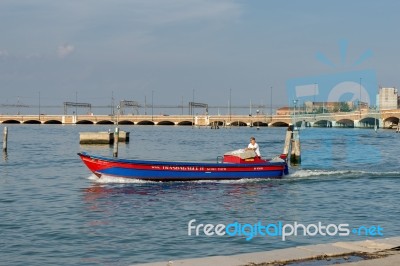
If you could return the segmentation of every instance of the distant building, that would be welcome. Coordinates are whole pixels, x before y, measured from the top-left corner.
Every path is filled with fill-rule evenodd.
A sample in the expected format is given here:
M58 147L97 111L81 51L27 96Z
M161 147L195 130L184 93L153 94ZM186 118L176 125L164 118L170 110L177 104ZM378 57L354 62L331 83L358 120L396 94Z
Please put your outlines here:
M296 107L282 107L277 109L276 111L276 115L290 115L299 114L303 114L305 113L304 108L303 106L298 106Z
M354 110L358 108L358 103L355 103L351 101L343 102L311 102L309 101L304 103L304 108L306 113L311 113L330 112L346 112ZM367 103L361 101L360 106L362 108L366 108L368 107Z
M398 107L398 98L399 98L398 94L398 90L394 87L389 87L385 88L381 87L379 90L378 101L378 103L380 110L384 110L397 109Z
M364 110L368 109L368 103L364 102L359 103L350 101L344 102L315 102L307 101L300 106L295 107L297 108L291 107L284 107L277 109L276 114L279 115L293 115L294 111L298 114L303 114L324 113L347 112L359 110Z
M276 115L289 115L293 112L293 108L287 107L280 107L282 108L278 108L276 111Z

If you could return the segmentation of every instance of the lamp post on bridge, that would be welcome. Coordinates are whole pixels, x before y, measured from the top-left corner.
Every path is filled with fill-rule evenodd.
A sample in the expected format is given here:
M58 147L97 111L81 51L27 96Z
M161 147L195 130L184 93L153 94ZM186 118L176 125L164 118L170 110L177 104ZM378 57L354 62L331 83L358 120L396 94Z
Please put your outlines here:
M229 113L230 125L231 123L232 116L231 109L231 104L232 106L231 99L231 94L232 90L230 87L229 96Z
M257 114L257 130L261 129L259 127L259 119L258 114L259 116L259 111L258 108L256 112Z
M271 85L270 87L270 122L272 125L273 115L272 101L273 93L272 95L273 91L273 87ZM267 100L266 102L266 107L267 105Z
M40 90L39 93L39 108L38 106L39 112L39 122L41 118L41 109L40 111L41 104L40 99L41 101L40 97L41 99L40 94Z
M298 101L299 100L295 99L293 100L294 108L294 113L293 118L294 120L293 125L295 131L296 129L296 105Z
M361 96L362 86L362 78L360 78L359 87L359 92L360 96L359 94L360 98L359 101L359 105L360 119L361 117L361 102L362 104L361 98L362 94Z

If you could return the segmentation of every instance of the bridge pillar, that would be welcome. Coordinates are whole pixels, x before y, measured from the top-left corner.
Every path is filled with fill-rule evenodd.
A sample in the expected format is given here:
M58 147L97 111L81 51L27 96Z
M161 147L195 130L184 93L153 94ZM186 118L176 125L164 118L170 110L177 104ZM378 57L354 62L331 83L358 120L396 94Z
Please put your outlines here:
M76 123L76 118L75 116L63 115L61 118L62 124L72 124Z
M383 128L384 126L384 120L381 118L378 119L379 122L377 123L379 123L378 128Z
M354 128L360 128L361 126L360 120L354 120Z
M331 121L331 127L336 127L336 121Z
M315 122L310 122L312 121L308 122L310 125L310 127L313 127Z

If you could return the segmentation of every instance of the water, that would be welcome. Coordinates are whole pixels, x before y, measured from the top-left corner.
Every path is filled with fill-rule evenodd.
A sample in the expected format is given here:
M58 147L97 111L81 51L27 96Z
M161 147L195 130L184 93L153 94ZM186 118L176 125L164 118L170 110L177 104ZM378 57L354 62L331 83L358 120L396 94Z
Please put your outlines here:
M275 249L308 244L371 239L370 236L351 234L347 236L292 236L283 241L277 236L257 236L247 242L244 236L188 236L188 222L196 218L196 223L227 224L235 222L254 224L260 221L264 224L281 222L290 223L317 224L320 220L324 225L346 223L352 228L362 226L381 226L385 237L400 235L400 208L398 203L400 190L398 149L400 142L400 135L388 130L375 131L363 129L308 128L301 131L302 149L302 167L290 169L291 174L282 180L201 182L179 182L163 183L138 181L124 182L112 182L108 179L97 180L81 162L76 153L82 151L108 156L112 156L112 147L106 145L92 146L79 144L79 132L107 130L110 126L9 125L8 154L0 160L0 265L127 265L137 263L216 255L226 255ZM120 129L131 132L131 143L119 145L119 156L125 158L185 160L214 162L223 152L245 147L251 135L256 137L263 155L271 157L281 153L286 128L239 128L212 130L187 127L153 126L125 126Z

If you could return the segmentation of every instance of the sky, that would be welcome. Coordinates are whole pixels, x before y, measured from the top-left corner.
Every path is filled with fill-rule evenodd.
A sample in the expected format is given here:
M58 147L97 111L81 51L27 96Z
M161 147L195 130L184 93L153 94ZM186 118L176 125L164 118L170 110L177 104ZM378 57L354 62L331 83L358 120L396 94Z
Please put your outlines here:
M378 85L385 87L398 87L400 83L400 38L398 26L400 22L400 2L393 0L382 1L364 0L339 0L331 1L309 0L299 1L239 0L75 0L61 1L49 0L0 0L0 104L4 104L49 105L61 105L67 101L87 102L96 105L109 105L112 100L133 100L143 104L153 101L154 105L187 105L191 100L213 106L262 105L278 107L288 105L287 84L289 79L367 69L375 71ZM367 50L371 56L358 65L352 64ZM339 44L345 40L347 44L346 56L343 61ZM320 58L321 53L334 64L329 65Z

